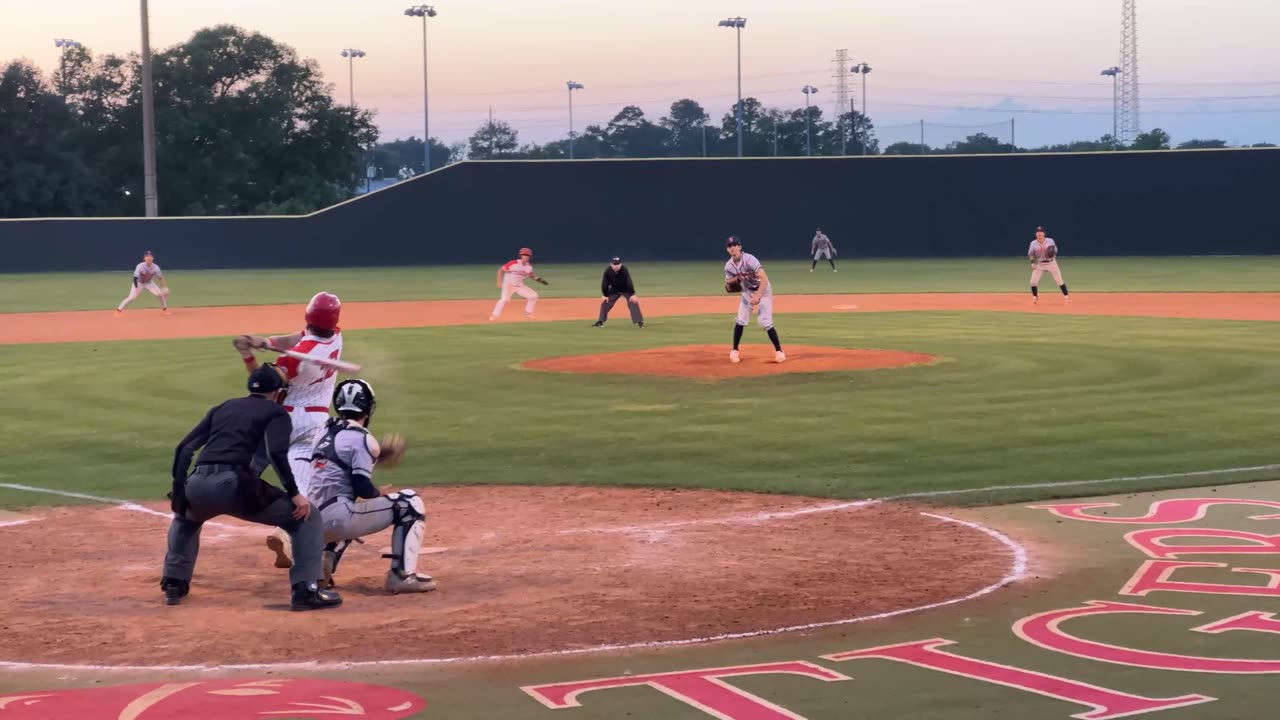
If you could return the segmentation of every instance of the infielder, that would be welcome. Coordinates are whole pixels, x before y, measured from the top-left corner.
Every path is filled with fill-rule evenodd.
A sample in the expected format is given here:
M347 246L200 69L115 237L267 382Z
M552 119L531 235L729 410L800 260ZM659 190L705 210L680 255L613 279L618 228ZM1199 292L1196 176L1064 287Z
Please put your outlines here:
M115 314L120 315L124 313L125 308L137 298L144 289L158 298L163 314L169 314L167 303L167 298L170 292L159 265L154 263L154 254L148 249L144 254L143 262L138 264L135 268L132 279L132 286L127 296L117 307Z
M336 370L285 355L277 364L286 372L290 384L289 403L284 409L290 414L292 425L289 452L289 463L300 491L308 494L308 478L311 466L311 454L317 435L329 419L328 407L334 388ZM322 291L311 299L304 312L305 330L288 335L267 337L241 335L232 342L240 353L248 371L252 372L258 365L253 349L290 350L312 356L334 360L340 359L344 344L339 323L341 304L338 296ZM258 470L266 465L260 461Z
M537 292L525 285L525 279L531 279L544 285L550 284L535 273L531 264L532 250L526 247L519 250L518 259L510 261L500 267L497 273L497 286L500 290L500 297L488 320L495 321L500 316L506 304L513 294L527 299L524 312L527 319L533 319L535 306L539 296Z
M1034 304L1038 304L1038 285L1042 275L1046 271L1050 273L1059 287L1066 303L1070 304L1070 296L1057 261L1057 244L1052 238L1047 238L1043 227L1036 227L1036 238L1031 243L1028 250L1028 258L1031 262L1032 272L1030 280L1030 286Z
M725 244L730 258L725 267L725 288L728 293L740 293L741 299L733 335L733 348L729 356L731 364L740 362L739 347L745 326L749 323L753 310L758 311L758 323L766 332L775 349L775 361L781 363L787 359L773 324L773 296L771 284L765 271L756 257L743 252L739 240L735 237L730 237Z
M830 238L824 234L821 227L818 227L811 244L811 255L813 259L811 267L811 272L813 272L819 259L826 259L830 264L833 272L838 272L835 265L833 257L838 254Z
M392 593L427 592L437 589L433 578L416 572L425 529L425 508L422 500L412 489L384 494L373 484L372 475L375 463L396 463L403 453L403 441L397 436L384 436L381 442L367 430L377 405L373 389L365 380L347 379L338 384L333 396L333 407L338 416L329 420L313 447L309 499L318 509L323 520L325 545L322 566L325 587L334 587L333 575L344 552L353 540L393 527L390 555L391 567L385 578L385 588ZM276 554L276 567L292 567L291 547L285 535L283 541L267 544Z

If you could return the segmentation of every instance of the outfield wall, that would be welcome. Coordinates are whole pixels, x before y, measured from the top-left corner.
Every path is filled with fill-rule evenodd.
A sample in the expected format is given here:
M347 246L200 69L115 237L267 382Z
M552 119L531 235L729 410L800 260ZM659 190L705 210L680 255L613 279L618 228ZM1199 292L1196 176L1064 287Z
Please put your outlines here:
M671 160L464 162L305 217L17 220L0 222L0 245L15 271L103 270L130 267L144 249L153 249L164 266L191 268L366 266L499 262L526 244L545 262L600 261L616 253L633 260L690 260L720 257L723 237L737 233L749 250L764 258L805 253L815 226L822 225L844 257L942 257L1021 256L1036 224L1045 225L1067 255L1196 255L1280 253L1280 214L1276 210L1280 149L973 156Z

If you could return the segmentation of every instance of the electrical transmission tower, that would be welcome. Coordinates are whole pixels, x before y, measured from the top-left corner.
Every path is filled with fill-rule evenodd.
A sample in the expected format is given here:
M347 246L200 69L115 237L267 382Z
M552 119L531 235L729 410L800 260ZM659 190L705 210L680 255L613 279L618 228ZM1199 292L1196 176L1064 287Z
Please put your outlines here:
M1120 66L1120 105L1119 140L1126 144L1131 143L1141 133L1140 112L1140 94L1136 0L1122 0L1122 32Z
M836 80L835 89L835 101L838 117L851 112L849 77L849 57L847 49L838 49L834 61L834 73L832 77Z

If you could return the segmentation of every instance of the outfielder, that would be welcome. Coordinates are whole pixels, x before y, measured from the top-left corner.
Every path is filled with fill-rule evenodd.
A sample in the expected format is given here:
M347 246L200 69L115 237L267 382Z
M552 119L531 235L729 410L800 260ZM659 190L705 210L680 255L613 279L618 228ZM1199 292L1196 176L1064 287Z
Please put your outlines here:
M344 552L352 541L393 527L390 555L391 567L385 578L385 588L392 593L427 592L437 588L433 578L416 572L425 526L425 508L422 500L412 489L382 494L371 479L375 463L394 466L403 455L403 440L397 435L385 435L380 442L371 435L368 428L376 407L376 398L370 385L363 379L347 379L338 384L333 396L333 407L338 417L330 419L317 440L312 452L310 501L317 507L323 520L325 545L322 564L325 587L334 587L333 575ZM272 538L284 538L267 544L276 554L276 566L284 568L293 566L287 535L273 534Z
M773 324L773 296L771 284L761 264L755 256L743 252L739 240L735 237L730 237L725 244L730 258L725 267L725 288L728 293L740 293L741 299L733 335L733 347L729 357L731 364L740 362L739 347L745 326L749 323L753 310L758 311L758 323L766 332L775 349L775 361L781 363L787 359Z
M506 304L513 294L527 299L524 312L527 319L533 319L535 306L539 296L537 292L525 285L525 279L531 279L544 285L550 284L535 273L531 264L532 250L526 247L519 250L518 259L510 261L500 267L497 273L497 286L500 290L501 295L488 320L495 321L500 316Z
M818 227L811 244L811 255L813 259L811 267L811 272L813 272L819 259L826 259L830 264L833 272L838 272L835 265L833 257L838 254L830 238L824 234L821 227Z
M124 313L125 308L137 298L144 289L159 299L163 314L169 314L167 299L169 292L166 281L163 276L160 266L154 263L154 257L152 251L148 250L144 254L143 262L138 264L135 268L132 279L132 286L127 296L117 307L115 314L120 315Z
M284 409L290 414L292 425L289 452L289 463L299 488L305 495L308 491L308 478L311 466L311 454L317 435L329 419L328 407L334 388L336 370L285 355L277 364L286 372L290 384L289 403ZM290 350L319 358L338 360L344 348L339 322L341 303L338 297L322 291L311 299L304 312L305 330L287 335L267 337L241 335L232 342L240 353L247 369L251 372L258 366L253 349Z
M1033 304L1038 304L1038 285L1042 275L1046 271L1050 273L1060 288L1066 303L1070 304L1070 296L1057 261L1057 249L1056 242L1051 238L1047 238L1043 227L1036 227L1036 238L1031 243L1028 250L1028 258L1031 263L1032 271L1030 282Z

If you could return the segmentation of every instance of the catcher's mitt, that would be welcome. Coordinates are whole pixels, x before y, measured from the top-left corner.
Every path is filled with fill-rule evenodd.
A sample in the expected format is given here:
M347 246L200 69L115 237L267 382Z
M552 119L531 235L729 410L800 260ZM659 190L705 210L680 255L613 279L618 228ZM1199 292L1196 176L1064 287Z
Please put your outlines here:
M400 464L403 459L406 449L406 442L403 436L398 434L385 434L379 440L380 451L376 465L383 468L393 468Z
M740 293L742 290L742 286L741 281L734 279L725 282L725 293L731 294Z
M549 282L544 279L540 278L534 278L535 282L537 282L543 285L549 285Z

